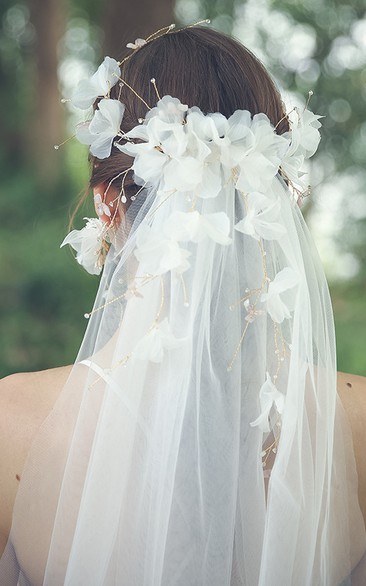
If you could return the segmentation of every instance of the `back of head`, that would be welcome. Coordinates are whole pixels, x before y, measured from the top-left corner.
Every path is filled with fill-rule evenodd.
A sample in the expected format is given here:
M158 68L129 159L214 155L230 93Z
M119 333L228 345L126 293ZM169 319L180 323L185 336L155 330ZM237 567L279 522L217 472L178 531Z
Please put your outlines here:
M160 36L134 52L121 68L121 77L133 88L134 92L125 85L121 88L118 84L111 89L111 98L119 99L126 107L121 130L127 132L136 125L138 119L145 117L147 109L144 101L151 107L155 106L158 99L150 79L155 78L158 90L161 96L168 95L175 97L190 107L197 106L205 113L219 112L228 117L238 110L247 110L253 115L261 112L266 114L275 127L278 122L277 133L281 134L288 130L288 124L279 92L269 74L259 60L243 44L222 33L206 27L192 27L179 30ZM94 161L91 179L91 188L103 182L109 182L119 173L130 166L131 159L113 147L110 158L100 161ZM127 180L126 187L132 183Z

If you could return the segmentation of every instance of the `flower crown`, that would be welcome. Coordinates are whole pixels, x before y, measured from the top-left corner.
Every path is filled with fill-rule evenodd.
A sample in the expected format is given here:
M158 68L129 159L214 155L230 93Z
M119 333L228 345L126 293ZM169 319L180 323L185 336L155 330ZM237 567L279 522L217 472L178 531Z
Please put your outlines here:
M247 110L238 110L228 118L219 113L204 114L198 107L189 108L174 97L166 96L160 97L155 79L151 79L157 94L158 102L152 109L121 76L120 63L111 57L106 57L91 78L80 81L69 101L77 108L88 109L99 99L91 120L77 124L75 136L83 144L89 145L91 154L100 159L109 158L113 144L124 153L136 158L131 169L139 180L148 183L155 181L163 174L167 188L199 192L200 197L214 197L220 188L217 182L220 166L237 172L237 189L263 191L278 171L295 186L298 197L304 194L298 188L305 188L301 169L304 161L315 153L320 139L319 130L321 116L316 115L306 108L301 112L297 107L284 117L288 119L291 130L281 135L275 133L281 119L274 128L266 114L261 113L253 116ZM117 83L130 89L146 105L147 113L144 119L139 119L136 127L126 133L120 130L126 107L121 101L110 97L111 90ZM216 186L213 191L209 181L202 190L201 185L203 166L212 176L212 181ZM135 42L127 44L137 50L148 42L137 38ZM134 139L145 142L135 144Z
M220 113L204 113L197 107L190 108L175 97L159 95L155 79L151 78L158 100L156 106L151 108L121 76L121 63L107 56L94 74L88 79L80 81L69 101L80 109L88 109L98 100L91 120L77 124L75 136L80 142L89 146L91 154L99 159L110 157L113 145L121 151L134 158L133 165L110 180L109 187L116 179L121 178L120 198L123 204L127 201L124 186L127 173L133 171L135 183L143 187L160 182L160 193L184 192L192 197L209 198L216 197L228 180L233 180L238 190L249 194L257 193L262 201L274 177L280 173L292 188L295 200L300 204L310 188L304 182L302 168L304 161L314 155L320 140L320 118L305 107L302 111L295 107L286 117L290 124L290 130L281 135L275 132L282 119L274 127L265 113L253 115L248 110L237 110L228 119ZM146 105L147 113L144 119L139 119L136 126L126 133L120 130L126 107L120 100L111 98L111 90L117 83L130 89ZM89 220L84 245L98 233L98 253L94 252L94 262L82 262L89 272L99 273L108 250L108 227L100 220ZM96 194L95 200L98 216L112 216L105 199L108 188L104 194ZM141 38L127 45L135 51L149 42ZM79 253L78 260L86 256L75 245L69 235L62 244L70 243Z

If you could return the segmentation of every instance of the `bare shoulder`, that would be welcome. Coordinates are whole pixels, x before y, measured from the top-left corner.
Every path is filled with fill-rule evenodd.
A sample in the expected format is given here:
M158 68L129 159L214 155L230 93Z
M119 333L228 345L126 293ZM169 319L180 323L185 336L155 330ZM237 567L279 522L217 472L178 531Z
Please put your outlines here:
M71 370L71 365L34 372L18 373L10 375L0 380L0 400L9 402L11 406L21 405L23 401L34 399L38 397L42 404L48 403L57 397L59 391L67 380Z
M364 431L366 424L366 377L346 373L338 372L337 381L338 392L342 402L343 406L346 411L348 416L352 421L353 425L362 426Z
M52 409L68 377L72 367L67 366L36 372L14 374L0 380L0 455L3 463L5 454L19 455L20 461L26 455L30 443L44 420Z
M338 373L337 383L339 395L344 409L348 417L352 432L355 456L358 475L359 492L359 502L366 524L366 453L364 448L366 424L366 377L344 373Z
M71 371L71 366L67 366L38 372L13 374L0 380L0 525L0 554L9 533L14 502L26 458L33 440L43 422L51 411Z

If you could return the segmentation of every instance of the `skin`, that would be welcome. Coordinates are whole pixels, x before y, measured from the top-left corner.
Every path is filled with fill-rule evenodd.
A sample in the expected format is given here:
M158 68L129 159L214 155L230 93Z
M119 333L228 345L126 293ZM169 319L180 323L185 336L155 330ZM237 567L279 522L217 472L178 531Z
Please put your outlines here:
M338 392L344 409L346 413L351 426L356 463L358 475L359 487L359 502L366 525L366 456L364 448L366 413L366 377L348 374L339 372L337 379Z
M41 425L52 409L67 379L72 367L68 366L39 372L15 374L0 380L0 409L2 415L0 421L0 554L3 550L10 530L12 512L25 461L31 444Z

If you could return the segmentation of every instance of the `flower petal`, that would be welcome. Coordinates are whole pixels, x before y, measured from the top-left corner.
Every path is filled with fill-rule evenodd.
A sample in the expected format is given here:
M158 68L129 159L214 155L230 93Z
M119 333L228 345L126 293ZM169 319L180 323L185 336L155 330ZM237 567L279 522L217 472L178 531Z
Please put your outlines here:
M174 336L171 330L168 318L166 318L160 323L155 324L150 330L137 344L134 350L134 354L138 359L152 361L150 362L158 363L162 361L166 352L171 349L177 348L185 342L186 338L179 339Z
M163 274L169 271L174 271L178 273L182 273L190 267L188 260L190 252L181 248L176 241L168 238L160 232L155 232L149 225L143 225L139 227L136 239L136 248L134 254L146 272L154 275Z
M270 432L269 419L270 412L274 404L276 406L278 413L282 413L284 408L285 398L283 394L279 392L275 385L274 385L268 372L266 375L266 380L263 384L259 392L259 396L261 412L257 419L249 424L253 427L259 427L262 432Z
M284 226L275 221L280 214L281 204L279 198L274 201L260 193L256 192L248 193L247 200L248 205L247 214L244 219L238 222L233 228L245 234L249 235L258 240L261 238L268 240L276 240L282 237L287 232Z
M275 323L282 323L283 320L291 317L291 311L295 295L294 291L292 297L286 304L280 295L287 291L295 288L299 282L299 278L296 272L290 267L284 267L275 277L273 281L269 284L267 293L261 294L261 301L265 302L267 311Z
M117 82L120 75L120 68L116 60L107 56L106 56L104 60L95 73L92 77L92 81L96 88L98 92L97 96L104 96L109 95L110 90Z
M80 109L87 109L91 107L98 95L98 90L90 79L81 80L73 92L70 98L71 103L76 107Z
M76 131L76 138L83 144L89 144L91 154L101 159L107 158L110 154L114 139L120 132L120 128L125 110L125 106L117 100L107 99L102 99L99 103L92 119L89 123L83 123L77 126Z
M101 271L101 264L98 262L103 245L102 241L106 234L106 224L98 218L83 218L87 220L86 226L80 230L73 230L67 235L59 247L62 247L68 244L77 252L76 258L77 262L81 265L91 274L99 275Z

